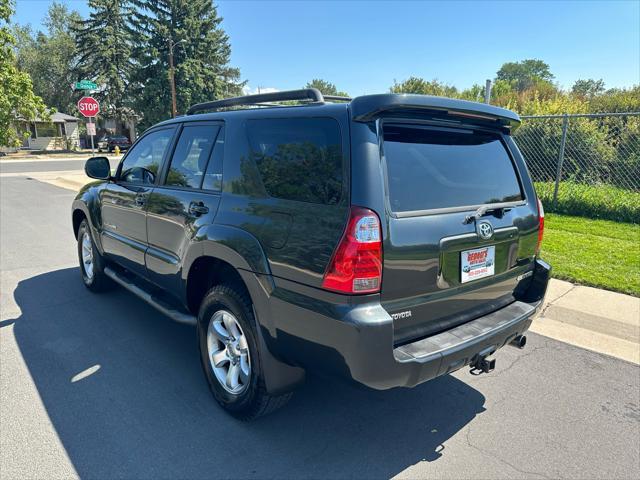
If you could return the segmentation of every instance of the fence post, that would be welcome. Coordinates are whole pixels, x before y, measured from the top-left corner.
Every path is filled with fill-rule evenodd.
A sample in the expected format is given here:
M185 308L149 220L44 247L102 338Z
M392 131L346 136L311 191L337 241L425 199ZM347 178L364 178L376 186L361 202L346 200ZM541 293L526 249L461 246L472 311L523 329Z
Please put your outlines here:
M489 104L490 102L491 94L492 82L489 78L488 80L487 78L485 86L484 99L484 103Z
M557 203L557 198L560 180L561 180L562 168L564 159L564 155L568 125L568 115L565 113L563 116L562 128L561 139L559 149L558 160L555 185L553 197L553 206L555 210Z

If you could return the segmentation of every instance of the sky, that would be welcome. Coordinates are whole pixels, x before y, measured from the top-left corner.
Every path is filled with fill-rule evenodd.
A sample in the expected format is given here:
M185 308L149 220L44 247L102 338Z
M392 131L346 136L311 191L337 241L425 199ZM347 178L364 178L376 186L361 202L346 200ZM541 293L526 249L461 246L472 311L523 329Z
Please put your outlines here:
M547 62L561 87L569 89L575 80L589 78L604 79L606 87L627 87L640 83L640 0L618 1L497 1L489 2L451 1L445 2L337 1L323 2L301 1L227 1L216 2L232 47L231 65L240 69L249 91L300 88L313 78L324 78L352 96L386 92L393 83L414 76L439 80L462 89L494 77L502 63L536 57ZM50 0L17 0L14 22L40 28ZM90 12L85 0L61 0L85 17Z

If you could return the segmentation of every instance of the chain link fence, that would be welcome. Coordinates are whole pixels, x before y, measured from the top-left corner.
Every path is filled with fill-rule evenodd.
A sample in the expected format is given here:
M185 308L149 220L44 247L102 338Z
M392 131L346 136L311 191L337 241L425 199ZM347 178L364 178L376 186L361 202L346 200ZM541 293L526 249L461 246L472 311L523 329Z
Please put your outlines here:
M640 222L640 112L628 113L579 114L567 115L523 116L521 126L513 135L526 160L540 197L550 211L623 221Z

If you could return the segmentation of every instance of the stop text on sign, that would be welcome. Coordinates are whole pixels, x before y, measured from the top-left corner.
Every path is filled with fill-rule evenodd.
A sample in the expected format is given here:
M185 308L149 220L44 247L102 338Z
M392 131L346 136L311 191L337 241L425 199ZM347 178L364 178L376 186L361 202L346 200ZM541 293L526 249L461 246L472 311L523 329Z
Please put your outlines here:
M88 117L94 117L100 112L99 103L92 97L85 96L80 99L77 104L78 109L83 116Z

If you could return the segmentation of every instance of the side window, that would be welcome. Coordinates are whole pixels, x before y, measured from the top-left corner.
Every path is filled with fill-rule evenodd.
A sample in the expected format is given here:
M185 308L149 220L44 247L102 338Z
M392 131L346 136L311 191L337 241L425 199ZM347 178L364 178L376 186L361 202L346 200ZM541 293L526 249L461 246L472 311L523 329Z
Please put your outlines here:
M340 201L343 178L343 158L339 125L335 120L327 118L296 118L294 119L279 119L249 120L248 125L248 134L252 157L260 173L266 191L271 197L306 202L333 205Z
M168 186L175 186L195 188L199 188L203 178L205 170L207 166L219 127L214 125L186 125L183 129L173 155L165 183Z
M225 133L224 127L222 127L219 132L214 146L204 179L202 186L204 190L221 191L222 189L222 173L224 153Z
M138 184L153 184L159 172L165 154L173 136L174 129L163 129L148 134L141 139L132 149L127 155L122 165L119 178L123 181Z

